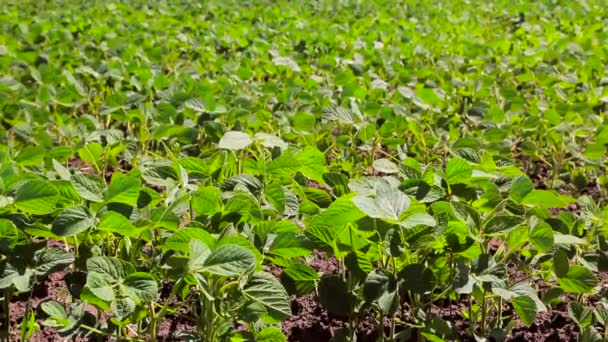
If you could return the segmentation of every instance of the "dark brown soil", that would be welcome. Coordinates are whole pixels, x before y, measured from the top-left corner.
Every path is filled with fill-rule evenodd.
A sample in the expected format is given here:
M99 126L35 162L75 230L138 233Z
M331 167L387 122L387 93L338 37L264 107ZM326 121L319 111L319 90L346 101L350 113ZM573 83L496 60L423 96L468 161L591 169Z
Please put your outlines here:
M314 253L314 257L309 263L309 265L319 272L330 274L331 273L337 273L339 270L339 264L337 260L334 256L329 256L325 253L321 251L315 250Z

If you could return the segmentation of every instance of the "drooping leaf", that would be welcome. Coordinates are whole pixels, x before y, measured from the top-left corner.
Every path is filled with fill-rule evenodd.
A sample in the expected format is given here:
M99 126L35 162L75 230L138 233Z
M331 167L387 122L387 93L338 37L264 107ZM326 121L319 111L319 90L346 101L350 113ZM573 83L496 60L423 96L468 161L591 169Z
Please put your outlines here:
M537 309L535 301L528 296L524 295L523 296L519 296L512 299L511 302L513 306L519 317L526 326L529 327L532 325L536 318L537 313Z

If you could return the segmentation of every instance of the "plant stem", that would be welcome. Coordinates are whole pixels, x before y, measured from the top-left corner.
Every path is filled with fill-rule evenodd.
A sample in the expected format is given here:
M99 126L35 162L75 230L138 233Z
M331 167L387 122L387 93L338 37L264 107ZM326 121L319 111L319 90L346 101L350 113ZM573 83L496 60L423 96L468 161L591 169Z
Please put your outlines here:
M180 284L183 279L179 279L174 285L170 294L158 314L155 314L154 309L154 305L151 306L151 310L150 312L152 317L149 328L151 337L151 341L154 342L157 340L157 333L158 323L161 318L165 315L171 302L172 302L175 297Z
M105 332L98 329L84 324L80 324L80 328L81 327L89 331L102 336L109 337L116 337L111 334Z
M396 321L396 315L397 314L393 313L391 319L390 336L390 340L394 342L395 340Z

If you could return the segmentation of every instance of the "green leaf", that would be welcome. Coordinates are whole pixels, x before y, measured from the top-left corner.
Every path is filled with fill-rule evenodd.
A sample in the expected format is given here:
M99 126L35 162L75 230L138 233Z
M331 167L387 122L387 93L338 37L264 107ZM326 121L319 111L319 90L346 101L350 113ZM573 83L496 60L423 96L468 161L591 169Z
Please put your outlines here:
M203 269L205 262L211 253L211 249L204 243L201 240L193 239L189 243L189 252L188 269L192 271L198 271Z
M371 303L379 298L386 290L391 279L392 275L387 272L383 270L374 270L368 274L363 287L363 297L366 301Z
M73 263L75 259L73 255L69 252L62 249L56 248L42 248L44 249L37 250L34 254L33 263L35 267L35 271L37 275L47 275Z
M366 216L354 203L351 199L354 196L348 195L339 198L335 201L325 210L313 218L311 222L312 225L323 225L332 227L341 226L351 222L354 222Z
M271 183L271 184L267 186L265 193L266 198L268 201L274 208L278 213L283 213L285 210L285 192L283 188L280 184L275 183Z
M305 176L314 180L320 184L324 184L323 174L328 171L325 165L326 162L324 154L315 147L311 145L307 146L301 151L295 155L295 159L300 163L299 171Z
M501 233L516 227L524 221L521 217L509 215L497 215L499 216L492 217L486 224L483 232L486 234L494 234Z
M426 213L415 213L408 216L401 221L397 222L397 224L405 228L409 229L418 226L422 225L432 227L436 226L437 223L433 216Z
M593 316L594 318L593 312L590 307L586 307L579 303L574 301L568 303L568 314L573 318L580 328L584 328L590 326L593 322Z
M107 203L123 203L132 206L136 206L140 191L141 185L141 177L139 172L133 172L133 171L127 174L119 173L113 173L110 185L105 194L104 198Z
M78 156L84 161L95 166L98 172L100 171L98 166L102 156L103 152L103 146L98 143L89 143L83 147L78 150Z
M114 211L106 211L101 217L96 229L102 231L114 233L130 237L137 237L147 228L139 228L134 226L127 218L120 214Z
M105 186L103 180L99 176L88 174L80 173L71 176L71 182L73 186L76 191L83 199L94 202L103 202L103 193Z
M526 327L530 327L533 323L536 318L537 312L536 302L529 296L523 295L524 296L519 296L512 299L511 303L520 318Z
M375 198L372 198L364 196L355 196L352 200L358 208L370 217L384 219L392 221L396 221L409 207L411 202L408 196L396 188L391 186L388 182L385 181L377 183L376 187Z
M350 192L349 185L349 180L344 174L336 172L329 172L322 175L323 179L326 183L326 184L332 188L334 194L339 197L345 195Z
M567 274L569 270L569 261L567 253L564 250L560 249L554 253L553 258L553 269L557 277L562 277L567 276Z
M530 231L529 238L530 243L538 250L541 252L547 252L553 247L554 243L554 236L553 231L550 225L544 222L540 222Z
M273 160L267 164L266 168L266 172L269 177L273 179L281 179L284 177L288 177L292 175L297 172L301 165L299 161L293 157L286 155L281 155Z
M570 266L567 274L563 277L558 277L558 282L560 286L564 291L574 293L587 293L591 291L598 284L598 280L595 276L592 271L583 266L577 265Z
M212 252L205 261L203 271L222 276L231 276L245 273L251 270L255 267L256 259L254 254L247 249L238 245L228 244L219 247Z
M41 305L42 312L43 311L48 315L53 318L59 320L66 320L67 322L68 317L64 307L63 304L53 300L49 301L43 302L39 305Z
M513 179L509 193L509 197L516 203L520 204L525 197L527 195L534 190L534 185L530 179L527 176L521 175Z
M198 189L198 191L192 194L191 203L192 203L192 207L198 215L206 215L210 216L215 214L220 211L222 206L221 199L221 192L219 188L209 186L211 187L205 187Z
M122 321L134 312L136 307L136 304L132 298L126 297L122 297L120 298L116 298L111 301L111 309L115 319Z
M458 159L451 159L448 163L446 169L446 174L445 179L448 184L466 183L470 180L472 176L473 170L469 163L463 159L456 158Z
M242 132L236 131L228 131L223 135L218 144L219 148L231 150L235 151L244 149L250 145L253 141L251 137L247 134Z
M88 209L80 206L65 208L57 217L52 224L52 232L60 236L67 237L76 235L86 230L91 227L93 223L93 219Z
M166 240L162 246L163 250L172 250L184 253L184 254L188 253L189 249L189 244L191 240L197 239L203 242L212 249L215 243L215 239L210 233L205 230L201 228L184 228L179 230L172 235Z
M122 284L124 292L129 295L130 298L138 300L135 302L151 302L157 298L159 290L157 280L150 274L143 272L136 272L128 275L128 276Z
M566 207L576 201L574 198L564 195L557 195L550 191L544 190L533 190L526 195L521 201L521 204L531 206L535 206L545 208L561 208Z
M319 225L311 225L306 228L304 233L308 238L317 243L320 243L328 247L333 247L337 239L337 233L335 228L329 226Z
M270 316L278 320L283 320L288 318L291 314L291 308L288 295L281 283L271 274L262 272L253 274L242 291L249 298L265 306Z
M44 163L44 158L47 152L44 148L35 146L31 146L20 150L14 161L23 166L35 166L40 165Z
M95 273L100 274L109 281L113 282L117 282L127 278L128 275L135 272L135 267L130 263L115 257L99 256L88 258L86 263L88 274Z
M276 328L268 327L261 330L261 331L256 334L255 341L258 342L285 342L286 338L280 330Z
M58 199L58 193L54 186L47 182L35 180L30 180L21 185L16 192L14 202L15 207L24 212L29 214L42 215L47 214L53 210Z
M86 285L93 295L104 301L111 302L114 298L114 292L113 287L114 285L110 278L108 278L103 274L95 272L89 272L87 275Z

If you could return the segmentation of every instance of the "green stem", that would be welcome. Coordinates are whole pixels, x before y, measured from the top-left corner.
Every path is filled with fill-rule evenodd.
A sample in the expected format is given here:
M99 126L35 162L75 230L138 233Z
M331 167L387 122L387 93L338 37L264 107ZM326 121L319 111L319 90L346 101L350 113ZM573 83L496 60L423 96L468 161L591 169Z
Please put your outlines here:
M486 309L487 304L486 297L486 292L484 289L483 294L481 306L481 332L482 336L485 336L486 316Z
M79 326L89 331L102 336L109 337L116 337L111 334L105 332L90 326L84 324L80 324Z
M393 313L391 319L390 336L390 340L394 342L395 340L396 321L396 315L397 314Z
M25 314L23 318L23 320L21 324L21 328L20 341L26 341L26 337L27 329L24 328L24 324L26 327L29 323L31 312L31 307L32 301L31 301L33 294L34 288L32 285L28 299L28 301L26 307Z
M179 279L174 285L170 294L158 314L155 314L154 309L154 305L151 306L150 312L152 317L151 318L150 326L149 328L151 337L151 341L155 342L157 338L157 330L159 321L166 313L168 309L170 304L175 297L180 284L183 279Z

